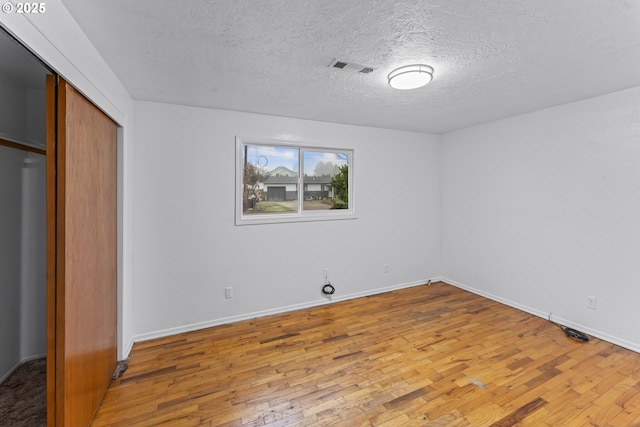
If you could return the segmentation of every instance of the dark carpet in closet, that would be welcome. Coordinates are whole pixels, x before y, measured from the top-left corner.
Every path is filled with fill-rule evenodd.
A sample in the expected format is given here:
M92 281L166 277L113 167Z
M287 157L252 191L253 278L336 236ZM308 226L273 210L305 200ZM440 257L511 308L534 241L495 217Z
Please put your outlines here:
M0 384L0 427L46 427L46 359L42 358L25 362L14 371L5 381Z

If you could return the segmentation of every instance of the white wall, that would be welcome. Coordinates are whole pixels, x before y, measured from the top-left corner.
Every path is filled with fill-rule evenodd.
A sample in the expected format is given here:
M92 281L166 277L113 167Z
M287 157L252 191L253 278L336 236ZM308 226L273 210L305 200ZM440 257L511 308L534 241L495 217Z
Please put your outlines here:
M20 251L21 243L21 229L22 197L21 179L23 163L26 154L21 151L0 146L0 381L20 362L20 299L21 267Z
M0 120L0 138L10 141L24 144L43 149L46 147L45 135L46 121L46 95L44 90L28 88L6 75L0 73Z
M442 137L442 244L443 275L448 281L545 317L551 312L556 320L640 352L640 313L637 308L640 290L640 87L611 94L449 133ZM586 295L597 297L597 311L586 308Z
M44 155L29 153L26 157L22 171L22 202L21 247L15 250L20 252L21 275L20 286L21 291L20 312L20 350L21 360L25 360L43 356L46 352L46 163Z
M138 340L283 310L327 302L321 295L324 268L329 268L329 278L337 289L334 300L373 293L386 289L424 282L440 274L439 192L439 136L300 120L269 116L136 101L134 189L134 284L134 332ZM288 140L336 148L354 148L354 198L358 219L352 220L241 226L234 226L235 184L235 136ZM234 287L234 299L224 299L225 286ZM391 267L389 273L384 273L385 262Z
M25 112L27 109L26 105L27 103L26 90L23 86L4 74L0 73L0 138L12 141L23 142L27 140L26 129L26 117Z
M44 156L0 146L0 359L0 381L23 361L42 356L46 351L46 241L45 218L46 189Z
M26 141L31 143L36 146L46 148L46 94L44 90L30 88L26 88Z

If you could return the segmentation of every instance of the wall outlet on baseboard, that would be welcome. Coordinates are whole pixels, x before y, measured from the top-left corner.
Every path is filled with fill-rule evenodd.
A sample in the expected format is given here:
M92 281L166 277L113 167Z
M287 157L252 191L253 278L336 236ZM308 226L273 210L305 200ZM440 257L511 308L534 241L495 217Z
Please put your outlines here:
M384 267L384 273L389 273L389 264L384 264L383 269Z
M225 298L228 299L233 298L233 288L231 287L225 287Z
M587 294L586 298L587 304L587 308L589 308L595 310L597 309L597 298L593 296L588 296Z

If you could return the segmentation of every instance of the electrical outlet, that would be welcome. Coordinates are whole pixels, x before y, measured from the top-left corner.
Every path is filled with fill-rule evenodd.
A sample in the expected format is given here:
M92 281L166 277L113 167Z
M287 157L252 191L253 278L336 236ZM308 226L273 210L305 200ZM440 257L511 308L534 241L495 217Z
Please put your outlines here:
M225 287L225 298L228 299L233 298L233 288L231 287Z
M587 308L589 308L595 310L597 309L597 298L592 296L586 296L587 304Z
M389 264L384 264L384 273L389 273Z

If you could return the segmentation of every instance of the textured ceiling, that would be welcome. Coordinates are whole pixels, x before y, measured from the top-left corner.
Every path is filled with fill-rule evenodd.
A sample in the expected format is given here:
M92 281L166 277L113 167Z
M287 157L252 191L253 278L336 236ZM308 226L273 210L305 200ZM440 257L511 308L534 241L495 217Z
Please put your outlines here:
M619 0L446 0L419 1L363 0L194 0L186 1L164 0L62 0L74 18L135 99L201 106L352 124L440 133L476 124L640 85L640 2ZM435 68L433 83L414 91L395 91L387 85L386 76L393 68L412 63L427 63ZM327 67L336 58L374 67L376 71L367 75L346 72Z

